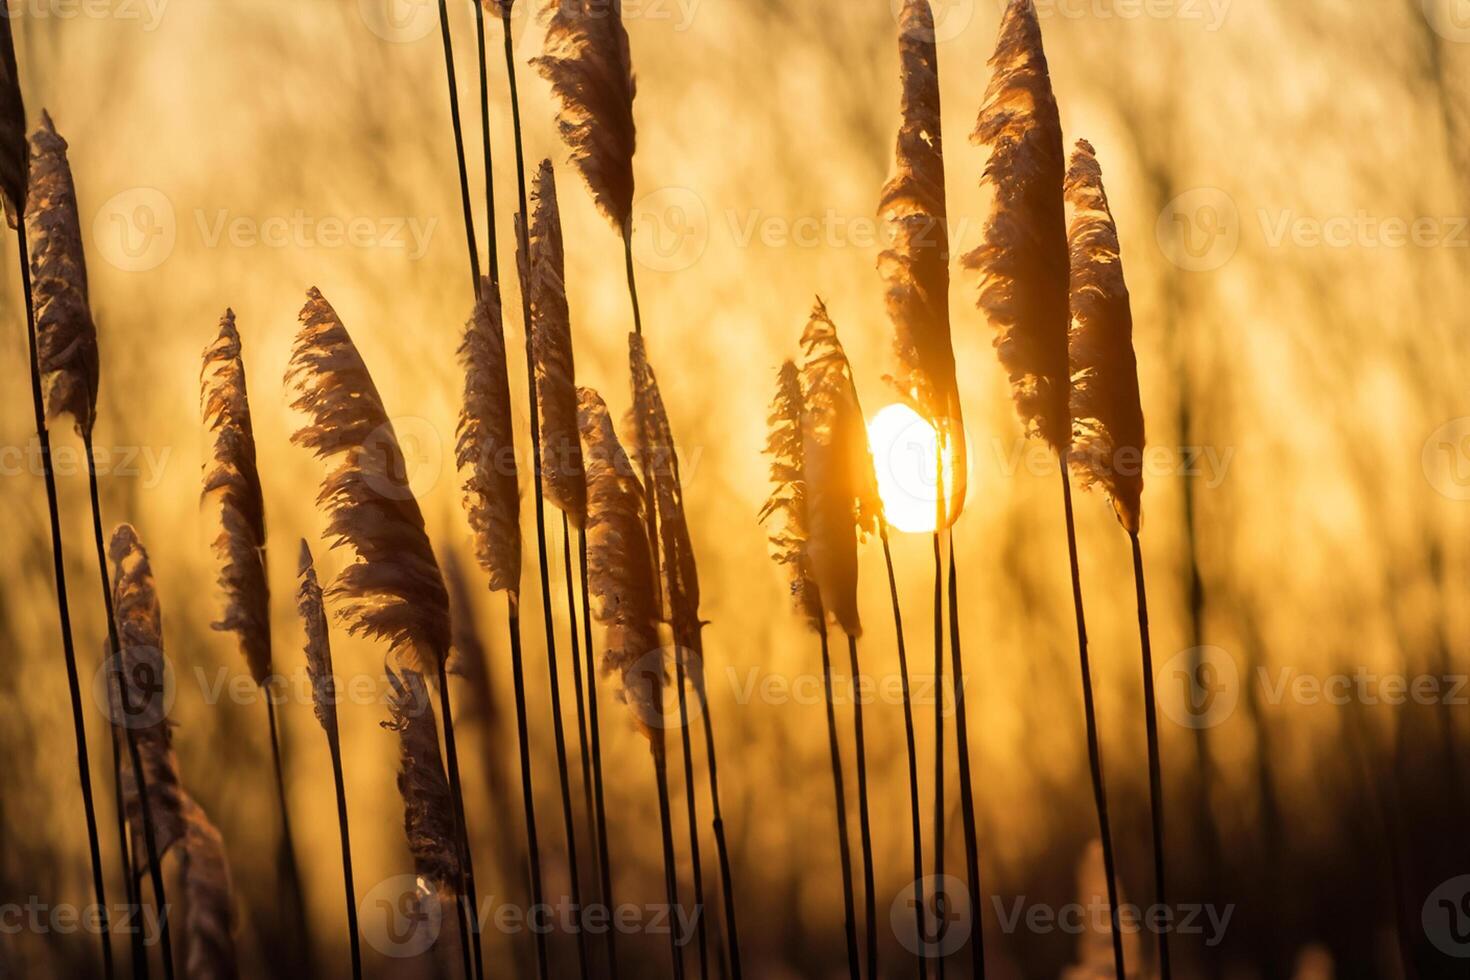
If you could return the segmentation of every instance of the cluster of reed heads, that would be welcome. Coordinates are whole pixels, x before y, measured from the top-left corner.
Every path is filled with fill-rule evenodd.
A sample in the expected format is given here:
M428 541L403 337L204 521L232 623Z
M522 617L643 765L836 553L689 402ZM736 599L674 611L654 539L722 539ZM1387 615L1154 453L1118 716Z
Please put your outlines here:
M513 672L528 891L537 907L545 898L529 732L536 723L551 727L573 909L613 904L601 751L599 689L611 689L647 741L656 777L667 903L693 896L696 936L670 935L671 972L742 976L736 896L721 810L713 728L705 688L699 582L673 433L644 333L632 253L636 87L619 0L547 0L545 50L531 63L552 89L570 161L623 245L631 312L628 352L631 396L621 435L604 395L577 384L555 172L549 159L530 172L523 151L509 0L476 2L487 228L474 227L471 172L445 0L439 2L472 289L457 354L465 379L455 452L482 587L502 595ZM447 927L432 953L475 979L500 971L484 962L470 813L463 793L450 676L460 677L463 703L483 698L484 655L450 614L475 587L452 565L447 579L430 542L389 412L346 326L321 291L308 290L284 383L304 421L291 440L325 466L317 499L327 544L350 559L324 587L303 539L296 592L315 710L331 753L353 974L363 971L327 609L347 633L382 643L390 694L386 729L397 735L404 829L421 900L437 904ZM1033 3L1015 0L1007 7L975 138L991 150L984 178L996 195L983 246L963 260L980 274L980 300L1028 432L1045 441L1085 484L1107 492L1134 544L1146 684L1151 681L1139 538L1141 477L1118 463L1143 450L1143 424L1118 242L1093 147L1079 141L1068 166ZM819 299L801 336L802 362L782 365L768 440L776 489L762 515L799 610L821 641L850 975L879 976L875 881L862 704L853 705L861 862L851 854L828 625L847 636L851 673L859 674L858 552L863 539L890 540L856 386L833 320ZM165 918L158 951L130 940L132 975L236 976L235 900L220 834L187 791L172 749L172 724L153 693L164 670L160 603L145 546L126 523L105 543L92 465L93 529L109 633L112 770L127 899L185 911ZM954 475L935 495L934 666L952 684L970 909L983 894L965 704L953 526L964 510L965 436L949 309L950 264L937 55L928 0L904 0L899 23L903 97L895 173L880 195L893 240L879 260L894 337L893 386L937 431L936 473ZM29 134L8 18L0 21L0 188L20 243L32 352L32 386L50 508L58 606L98 905L107 908L47 426L70 416L89 453L102 367L66 146L44 113ZM265 517L239 325L227 310L202 358L202 422L210 446L202 497L217 515L218 629L234 635L253 681L265 691L275 678ZM513 425L489 121L492 105L487 36L497 18L504 34L507 93L515 125L515 266L529 387L529 430ZM523 548L517 441L527 439L552 717L532 720L526 705L520 619ZM926 863L915 722L897 583L887 560L903 683L915 881L944 872L946 739L942 712L935 711L935 797L928 807L932 864ZM1066 468L1062 472L1093 782L1112 905L1117 901ZM282 842L276 856L282 929L301 928L301 888L282 773L275 698L265 696ZM546 503L560 512L576 732L565 734L548 552L554 535ZM691 700L696 698L719 889L705 888ZM616 932L575 931L577 975L619 975ZM1158 900L1165 896L1157 737L1150 690L1148 716ZM669 732L678 734L686 792L679 834L669 789ZM532 932L538 976L565 975L544 933ZM916 935L932 936L933 895L915 902ZM921 953L899 972L944 975L944 961ZM984 975L983 927L968 942L974 975ZM114 976L112 938L105 923L100 935L103 974ZM1126 975L1115 923L1115 972ZM689 892L677 871L689 848ZM1167 946L1160 940L1158 965L1168 977Z

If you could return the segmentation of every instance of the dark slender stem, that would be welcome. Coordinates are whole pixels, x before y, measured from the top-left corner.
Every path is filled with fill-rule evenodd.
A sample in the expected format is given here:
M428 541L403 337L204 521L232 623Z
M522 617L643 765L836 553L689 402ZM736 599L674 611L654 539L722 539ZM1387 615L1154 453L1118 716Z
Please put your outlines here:
M966 852L970 908L972 917L972 975L980 980L985 977L983 926L980 901L982 893L979 865L978 838L968 740L968 729L965 698L965 674L962 655L958 608L958 588L952 529L949 534L949 613L952 677L956 717L957 754L959 763L960 796Z
M691 850L692 874L695 901L696 925L701 980L708 980L708 946L703 885L703 878L691 742L687 704L686 673L684 662L686 651L675 649L675 675L680 716L680 731L684 766L686 806Z
M480 293L480 262L475 234L467 165L461 119L455 61L446 0L439 0L439 16L446 69L451 118L454 133L461 191L463 215L472 275L472 295L478 300Z
M82 791L96 902L99 907L101 927L99 933L105 976L110 980L114 975L110 936L109 912L105 896L105 889L77 664L72 634L64 564L57 487L51 457L50 440L46 422L37 351L34 305L28 266L29 262L24 229L18 235L20 268L25 296L34 415L38 436L49 513L54 574L57 593L57 605L71 704L78 772Z
M496 213L493 188L493 160L490 121L490 98L489 89L486 26L482 0L472 0L475 9L478 47L478 63L480 78L482 137L484 156L487 238L487 253L490 279L498 291L500 284L500 278L496 232Z
M517 596L510 594L509 599L508 626L510 636L519 756L533 911L538 912L544 908L544 901L535 808L524 677L520 619ZM546 937L543 930L532 927L535 939L539 980L548 980L549 973Z
M660 734L660 739L651 744L656 776L662 832L666 892L671 923L676 920L680 907L679 900L669 792L668 787L666 751ZM675 980L683 980L685 974L680 939L677 929L670 926L670 946Z
M335 790L344 879L345 903L351 952L352 966L354 980L361 980L362 970L356 896L352 864L350 834L340 744L340 738L334 715L331 728L327 732Z
M438 684L444 732L447 768L456 819L462 867L462 886L460 890L460 904L473 953L473 975L477 978L483 977L483 963L478 911L479 907L475 881L469 828L463 798L455 736L451 700L448 689L445 656L438 657ZM467 954L466 971L468 976L470 967Z
M725 920L728 937L731 977L735 980L741 980L742 975L738 929L737 925L732 873L721 808L715 745L710 714L711 710L706 698L702 714L712 810L712 827L720 866Z
M549 674L554 738L558 761L572 903L577 921L581 923L582 910L576 840L560 694L546 535L545 504L543 496L543 477L539 444L539 422L534 351L534 327L528 291L521 289L529 399L529 426L532 437L532 462L539 566L546 647ZM518 181L519 209L522 218L518 232L520 248L529 251L525 240L529 219L524 151L509 9L505 9L503 15L505 56L511 100ZM579 926L577 936L580 977L588 975L587 929Z
M1140 634L1150 786L1156 902L1167 909L1164 805L1154 672L1143 558L1138 533L1130 533L1132 550ZM1160 980L1170 980L1172 975L1167 932L1161 929L1158 933Z
M881 521L879 526L888 580L895 628L902 687L906 746L908 764L913 845L913 870L915 886L914 907L916 922L916 942L922 943L926 934L922 884L924 877L922 823L916 742L907 654L898 589L886 521ZM920 980L927 980L927 958L920 948L917 954Z
M631 241L632 228L630 224L623 229L626 274L636 334L642 336L641 310L637 290Z
M858 650L856 638L848 634L849 661L853 685L854 720L859 807L860 837L864 866L867 973L870 980L876 980L878 973L876 907L876 892L868 793L865 736Z
M1060 459L1073 597L1077 630L1090 768L1103 853L1111 922L1111 934L1117 980L1126 977L1119 917L1114 855L1097 722L1081 586L1072 496L1066 460Z
M826 711L835 799L844 899L844 924L847 947L850 980L860 980L860 962L857 942L854 888L846 808L845 785L835 711L828 632L824 626L819 633L825 693Z
M578 542L584 637L586 681L587 685L592 766L594 781L595 813L601 891L600 898L605 908L611 910L614 904L611 881L610 853L605 806L595 661L590 603L588 553L585 533L579 533ZM610 976L614 980L619 976L616 951L616 929L609 928L605 933Z
M566 596L570 630L571 658L578 731L585 810L588 823L592 823L594 811L594 795L592 783L591 760L587 728L586 706L581 665L581 639L578 627L572 556L570 522L564 511L562 515L563 551ZM595 877L600 883L601 877L599 851L593 848L593 861Z
M169 916L149 797L148 782L132 721L139 714L132 706L130 686L124 674L120 641L118 635L100 511L100 496L92 440L89 432L83 439L87 460L93 529L111 658L112 682L116 684L123 718L112 720L123 729L125 742L138 793L145 849L156 907L160 910L160 944L166 980L173 979L173 962ZM138 882L136 892L139 910L142 904L142 887ZM27 304L30 308L30 291L27 279ZM134 854L134 873L138 871Z
M946 829L944 710L942 698L935 698L935 739L934 870L935 892L933 913L936 919L936 936L941 939L949 921L948 910L944 905L948 897L944 890ZM943 573L939 530L933 533L934 578L933 593L934 659L934 683L936 691L942 691L944 681ZM935 957L935 971L939 980L945 977L945 957L940 955Z
M289 929L297 932L302 960L299 965L308 976L313 972L309 933L304 927L305 909L301 889L301 880L287 802L279 730L275 706L275 696L268 683L260 689L266 701L273 767L282 837L278 854L278 877L284 879L288 895L286 917L290 922Z

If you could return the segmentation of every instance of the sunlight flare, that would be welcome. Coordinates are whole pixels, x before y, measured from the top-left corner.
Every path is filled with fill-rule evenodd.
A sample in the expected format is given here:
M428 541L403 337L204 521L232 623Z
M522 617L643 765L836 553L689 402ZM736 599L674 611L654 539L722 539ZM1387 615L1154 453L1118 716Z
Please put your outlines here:
M868 423L868 433L887 522L897 530L908 533L930 533L936 529L939 506L939 485L936 476L939 437L934 426L907 404L895 403L880 410ZM944 485L952 502L955 483L953 450L946 449L944 456Z

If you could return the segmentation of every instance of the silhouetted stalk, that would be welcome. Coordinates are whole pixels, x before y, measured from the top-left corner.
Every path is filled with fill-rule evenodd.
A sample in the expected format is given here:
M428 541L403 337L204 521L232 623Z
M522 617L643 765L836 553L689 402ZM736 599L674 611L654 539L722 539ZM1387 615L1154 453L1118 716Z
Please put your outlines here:
M1097 723L1085 618L1082 596L1072 496L1066 460L1059 459L1062 482L1070 567L1077 633L1091 776L1099 825L1108 893L1112 944L1117 979L1124 980L1126 975L1119 918L1115 863Z
M273 767L282 833L277 859L278 878L284 880L288 891L287 908L283 917L288 924L286 929L295 931L299 938L302 962L298 964L307 975L312 972L309 939L299 869L286 799L286 793L279 733L275 707L275 697L268 684L261 689L266 701Z
M128 836L125 801L122 780L122 746L117 734L116 726L109 724L114 784L114 799L119 838L119 851L125 877L125 889L129 908L134 910L141 909L141 899L135 874L135 867ZM146 978L148 974L147 952L141 930L133 930L130 939L131 961L134 978ZM111 669L109 647L107 668Z
M625 257L626 275L634 319L635 333L641 336L642 332L641 311L637 291L631 240L631 222L624 228L623 238Z
M680 719L680 730L684 767L686 796L696 914L696 925L701 979L708 980L708 957L701 857L690 731L687 707L687 695L685 683L684 650L675 649L675 682L677 687Z
M500 284L493 184L493 158L491 137L487 45L483 0L471 0L475 9L478 49L478 61L481 104L482 140L484 160L485 194L486 199L487 251L490 278L498 294Z
M824 625L819 634L825 692L826 710L835 800L844 896L845 930L850 980L860 980L860 962L857 942L854 888L846 810L845 785L835 711L828 632Z
M853 682L854 720L859 807L860 839L864 863L866 948L867 956L867 974L870 980L875 980L878 974L875 878L867 786L867 771L862 699L860 691L860 671L857 642L856 638L848 634L848 647L851 673Z
M596 835L599 855L600 897L605 908L610 910L614 905L611 882L610 857L605 808L595 663L588 579L588 551L585 533L579 532L578 542L585 652L585 666L588 700L592 768L594 781ZM607 929L605 935L610 975L613 980L619 977L616 950L616 929Z
M101 945L105 976L110 980L114 975L110 936L109 912L105 897L105 890L78 673L72 635L61 536L57 487L51 457L50 440L46 422L37 349L34 303L29 272L29 258L24 228L18 234L20 266L26 309L33 405L49 511L53 564L57 595L57 607L70 695L78 769L87 827L94 891L100 914L99 940Z
M942 882L945 874L946 815L944 758L945 752L943 710L942 698L935 698L935 743L934 866L936 935L941 937L948 919ZM934 562L933 612L934 634L934 683L936 691L943 691L944 678L943 595L943 575L939 528L943 523L944 496L939 493L940 519L932 536ZM940 955L935 958L935 971L939 980L945 977L945 957ZM924 895L918 895L919 901L924 901Z
M542 465L539 443L539 418L533 345L534 327L530 306L529 291L523 288L521 292L529 398L529 425L532 443L532 460L539 568L555 742L559 771L572 903L578 924L577 939L580 976L586 978L588 971L587 931L583 924L575 829L561 705L547 547ZM517 231L520 248L529 256L529 246L525 238L529 221L523 141L509 9L503 7L504 49L511 101L518 183L519 213L524 217Z
M89 433L83 440L87 461L93 528L105 614L107 622L109 649L123 717L120 721L139 796L146 853L156 905L160 911L160 946L163 956L165 977L172 980L173 972L171 933L161 868L152 821L147 782L131 721L133 715L129 686L121 676L121 648L116 626L111 585L100 510L100 498L92 438ZM132 855L130 862L134 876L130 892L140 911L142 903L142 888L137 879L136 855ZM144 976L147 974L146 951L144 957ZM27 294L29 307L29 283L27 279Z
M328 745L332 765L344 878L345 902L354 980L361 980L362 972L356 897L352 865L350 836L341 753L339 730L334 712L331 718L331 726L328 731Z
M1150 788L1156 903L1168 909L1166 885L1164 804L1153 661L1143 560L1138 533L1130 533L1136 589L1143 675ZM1161 980L1170 980L1172 975L1166 930L1158 930L1159 963Z
M675 917L679 907L677 876L667 772L667 753L660 734L659 740L653 743L652 750L656 775L660 813L667 899L671 918ZM675 980L683 980L685 974L680 940L677 930L671 927L669 931L673 969Z
M463 215L472 274L472 295L479 297L481 276L478 249L475 235L464 141L460 116L459 99L454 56L446 0L439 0L439 16L446 69L451 118L455 140L461 190Z
M543 908L544 900L535 809L524 678L519 601L515 593L509 593L508 626L511 651L520 768L533 909ZM546 937L542 930L532 930L535 937L539 980L548 980L549 975Z
M972 973L977 979L985 976L983 936L983 917L980 903L981 893L976 820L968 741L968 730L965 700L965 686L958 607L958 589L952 527L949 533L949 615L952 670L952 684L955 699L957 747L959 763L960 796L966 851L969 896L972 919Z
M438 685L443 723L447 770L455 812L462 867L462 883L459 900L463 920L462 924L469 937L469 946L473 948L474 977L483 977L483 966L478 911L479 907L475 882L469 832L461 785L450 695L448 691L445 657L439 656L438 661ZM468 953L465 969L469 972Z
M734 980L741 980L742 974L732 875L721 809L718 782L716 752L709 706L707 702L703 707L702 715L712 810L712 825L721 871L725 921L728 934L731 975ZM723 968L723 958L720 962Z
M562 516L564 572L571 645L571 658L574 686L584 799L588 823L593 822L594 802L584 689L581 667L581 638L579 634L575 587L573 577L570 522L564 511ZM595 877L600 881L600 854L594 847L593 857Z
M926 934L922 888L924 873L922 835L922 822L915 732L906 646L898 590L886 520L880 518L879 531L884 554L894 620L902 687L906 746L908 764L913 847L913 864L915 888L914 902L917 940L922 943ZM927 958L920 949L917 954L920 980L927 979Z

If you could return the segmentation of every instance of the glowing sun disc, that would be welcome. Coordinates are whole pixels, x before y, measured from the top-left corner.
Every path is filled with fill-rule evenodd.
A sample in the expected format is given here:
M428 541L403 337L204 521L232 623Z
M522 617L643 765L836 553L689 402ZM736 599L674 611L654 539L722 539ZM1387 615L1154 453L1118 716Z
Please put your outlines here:
M908 405L898 403L886 407L877 413L868 424L868 435L876 469L879 492L889 524L905 533L928 533L936 529L939 500L936 460L938 449L938 435L933 426ZM945 453L945 487L953 488L953 453Z

